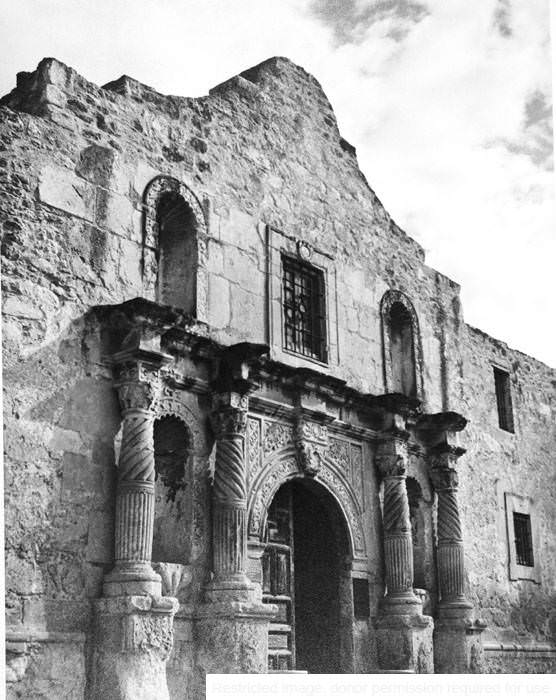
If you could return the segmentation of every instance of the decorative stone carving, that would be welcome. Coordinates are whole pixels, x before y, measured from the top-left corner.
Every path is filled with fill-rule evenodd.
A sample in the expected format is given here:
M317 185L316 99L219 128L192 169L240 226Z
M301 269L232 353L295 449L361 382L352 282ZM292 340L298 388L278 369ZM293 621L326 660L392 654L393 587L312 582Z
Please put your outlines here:
M329 456L342 472L346 474L349 473L350 467L350 443L345 440L334 438L330 439L329 452Z
M257 418L253 418L249 417L247 425L247 455L249 475L251 481L260 468L261 452L261 421Z
M384 487L383 518L387 595L384 602L386 608L391 608L394 612L399 606L418 606L418 601L413 592L413 558L410 517L406 486L406 481L408 462L408 452L405 434L396 431L393 435L379 444L374 461L383 477Z
M113 700L125 700L132 697L138 700L168 700L166 679L165 664L171 653L173 642L173 617L179 605L174 598L143 596L126 596L100 599L95 602L95 652L92 658L92 697Z
M251 514L249 530L251 533L259 537L262 535L261 531L263 518L269 506L273 496L280 484L285 482L289 477L299 473L297 461L294 457L288 457L274 465L271 471L266 473L261 488L257 491L255 500L251 510Z
M351 444L351 482L361 504L363 504L364 498L363 473L363 454L361 445Z
M294 432L294 439L300 470L309 476L314 476L319 472L328 447L328 434L326 426L308 420L298 415L296 421Z
M246 576L247 560L247 536L246 513L247 477L244 453L248 402L247 397L234 392L229 392L215 396L212 420L217 438L213 490L213 567L215 579L211 586L212 591L221 591L245 589L250 586Z
M470 608L471 606L466 599L464 585L465 578L463 541L457 497L458 477L455 467L457 459L466 451L461 448L446 444L442 444L432 450L430 456L430 476L438 496L437 527L437 560L441 600L440 607L455 607Z
M344 510L352 530L354 551L357 556L363 556L365 552L365 544L361 519L354 506L354 498L349 494L347 489L338 476L327 466L323 466L320 470L317 478L327 485L329 490L334 494Z
M285 447L291 443L293 443L294 437L293 426L279 422L264 420L263 452L265 457L276 451Z
M154 483L155 471L153 437L154 414L152 409L158 388L156 384L143 381L127 381L117 386L123 417L123 432L119 458L116 503L115 534L115 566L112 572L105 577L104 593L108 596L148 594L160 595L160 578L152 569L150 564L152 549L154 517ZM125 375L130 374L129 364ZM131 374L140 375L139 371Z

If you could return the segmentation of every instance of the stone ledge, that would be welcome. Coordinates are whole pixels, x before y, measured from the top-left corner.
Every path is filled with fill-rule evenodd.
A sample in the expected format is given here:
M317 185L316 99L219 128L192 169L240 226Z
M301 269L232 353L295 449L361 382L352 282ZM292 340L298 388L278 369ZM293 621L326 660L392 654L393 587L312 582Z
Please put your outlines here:
M86 642L86 633L82 632L66 632L26 629L16 629L7 627L6 632L6 639L7 645L11 644L28 643L61 643L82 642Z

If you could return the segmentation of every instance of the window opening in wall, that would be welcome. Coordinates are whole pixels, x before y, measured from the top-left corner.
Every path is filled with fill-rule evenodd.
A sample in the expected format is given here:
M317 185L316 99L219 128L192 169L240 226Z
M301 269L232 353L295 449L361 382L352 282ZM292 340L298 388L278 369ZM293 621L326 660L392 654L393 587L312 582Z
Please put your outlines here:
M518 565L533 567L534 564L530 515L513 511L514 532L515 534L516 560Z
M370 608L369 585L367 579L354 578L352 579L353 591L354 615L355 619L368 619L370 615Z
M175 192L166 192L161 197L157 207L157 220L159 232L158 243L158 273L157 296L160 303L177 307L188 313L195 314L196 308L196 285L197 247L195 218L191 209L182 196Z
M285 349L322 362L327 362L325 295L324 275L322 271L306 263L283 255L282 259L283 271L283 293L284 339Z
M407 396L415 397L417 393L415 365L415 357L413 333L411 316L402 303L396 301L392 306L390 312L390 347L392 370L393 391L401 393Z
M514 432L513 410L512 407L510 379L509 373L494 366L494 373L496 397L499 423L500 428L509 432Z

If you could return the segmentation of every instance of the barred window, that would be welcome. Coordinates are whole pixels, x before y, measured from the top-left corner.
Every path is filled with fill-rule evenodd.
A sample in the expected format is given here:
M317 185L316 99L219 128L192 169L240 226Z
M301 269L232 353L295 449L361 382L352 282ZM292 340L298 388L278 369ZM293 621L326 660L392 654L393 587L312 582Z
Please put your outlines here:
M514 432L514 427L510 380L509 373L494 366L494 373L496 397L499 423L500 428L509 432Z
M302 261L286 256L282 256L283 276L283 294L284 340L285 349L322 362L327 362L325 295L324 275L322 271Z
M533 567L534 564L530 515L513 511L514 532L515 536L516 557L518 565Z

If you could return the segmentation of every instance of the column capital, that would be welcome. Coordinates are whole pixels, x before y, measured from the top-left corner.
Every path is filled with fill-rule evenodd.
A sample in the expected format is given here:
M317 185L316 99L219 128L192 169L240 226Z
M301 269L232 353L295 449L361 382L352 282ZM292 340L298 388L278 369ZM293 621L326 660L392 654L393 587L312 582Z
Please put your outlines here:
M457 467L457 462L460 457L466 453L466 449L456 444L443 443L429 450L428 454L429 468L433 479L432 472L451 471L455 471Z
M130 382L120 383L116 387L121 408L124 413L129 411L138 410L149 411L153 409L154 403L158 395L158 387L153 383L142 381L128 381Z
M404 434L398 433L379 442L375 455L375 463L382 477L385 478L397 476L406 476L407 472L409 459L407 439Z
M211 422L217 437L221 437L225 435L244 435L246 430L247 423L248 401L248 395L232 391L213 394L212 403Z

